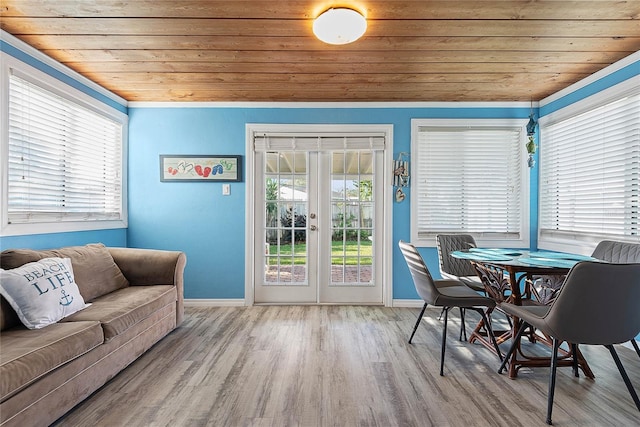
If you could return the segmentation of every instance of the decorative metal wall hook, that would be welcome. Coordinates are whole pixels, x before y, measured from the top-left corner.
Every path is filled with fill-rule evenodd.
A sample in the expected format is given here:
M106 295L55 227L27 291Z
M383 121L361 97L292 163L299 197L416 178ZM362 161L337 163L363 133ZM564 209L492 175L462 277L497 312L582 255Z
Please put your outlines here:
M396 187L395 196L396 202L401 202L405 200L406 196L402 188L409 186L409 160L408 162L409 153L405 152L399 152L397 159L393 161L393 180L392 185Z
M409 157L409 153L405 152L400 152L396 160L394 160L393 169L393 187L409 187L409 161L406 159Z

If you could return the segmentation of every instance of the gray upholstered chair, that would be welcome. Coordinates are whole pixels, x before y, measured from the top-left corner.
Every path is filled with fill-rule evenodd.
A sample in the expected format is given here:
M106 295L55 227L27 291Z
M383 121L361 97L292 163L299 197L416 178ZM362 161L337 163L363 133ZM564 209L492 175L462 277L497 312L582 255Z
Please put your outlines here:
M640 244L616 241L604 240L597 245L592 254L594 258L612 263L640 263ZM634 337L630 342L640 358L640 349L637 342Z
M451 252L468 249L477 246L474 237L468 234L440 234L436 236L438 259L439 257L439 269L441 276L445 279L458 280L476 292L480 292L486 295L485 289L474 268L468 260L455 258L451 256ZM466 328L464 320L464 309L461 309L461 315L462 321L460 338L466 340Z
M616 241L604 240L597 245L592 254L592 257L605 261L613 263L640 263L640 244Z
M501 373L527 327L531 326L546 334L552 338L553 346L548 397L547 424L553 423L551 418L557 366L558 346L563 342L570 343L575 356L578 344L603 345L608 348L637 407L640 412L640 401L620 360L613 345L628 341L640 333L640 311L637 306L640 296L640 264L614 264L586 261L575 265L568 274L552 305L548 306L521 306L508 303L500 303L500 309L522 320L516 336L498 371ZM577 361L574 357L573 370L577 376Z
M455 258L450 255L452 252L476 247L476 242L472 235L466 234L440 234L436 236L438 257L439 257L439 267L441 276L446 279L455 279L459 280L472 289L478 292L485 292L485 289L474 268L468 260Z
M446 279L457 279L470 288L487 296L491 296L487 291L476 269L469 260L456 258L451 256L451 252L477 247L474 237L469 234L438 234L436 238L439 261L439 267L441 276ZM464 310L461 334L466 340L466 334L464 322ZM510 319L508 316L507 320L510 324ZM500 299L493 298L498 302Z
M483 320L487 333L490 337L500 358L501 353L485 312L481 307L494 307L495 303L492 299L478 294L457 280L434 280L431 275L422 257L413 244L400 241L399 246L411 273L417 293L423 299L424 304L416 322L408 342L411 343L424 314L425 310L429 304L444 308L444 321L441 350L440 376L443 375L444 360L446 345L447 323L449 308L456 307L473 310L479 313Z

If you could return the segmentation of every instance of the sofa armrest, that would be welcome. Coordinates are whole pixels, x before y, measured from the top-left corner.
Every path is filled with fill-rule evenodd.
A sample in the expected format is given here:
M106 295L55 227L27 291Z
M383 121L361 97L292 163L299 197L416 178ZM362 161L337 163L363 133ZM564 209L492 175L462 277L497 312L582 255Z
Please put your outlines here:
M184 252L150 249L107 247L119 268L132 286L147 285L175 285L177 289L176 326L182 322L184 314L184 282L183 277L186 264L186 256Z

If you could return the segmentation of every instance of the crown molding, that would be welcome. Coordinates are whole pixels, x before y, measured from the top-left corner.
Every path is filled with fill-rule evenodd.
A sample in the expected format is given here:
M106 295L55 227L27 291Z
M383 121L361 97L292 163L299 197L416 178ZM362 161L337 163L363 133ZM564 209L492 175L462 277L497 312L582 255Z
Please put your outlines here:
M503 102L499 101L495 102L187 102L183 101L167 102L156 102L132 101L128 103L128 108L243 108L265 108L274 109L281 108L296 109L357 109L406 108L431 108L435 109L452 108L458 109L463 108L529 108L538 106L538 102Z
M539 101L539 105L542 107L560 99L599 80L636 62L640 61L640 50L614 63L579 81L545 98Z
M94 91L125 107L128 107L128 101L103 87L54 59L17 38L4 30L0 30L0 40L1 44L6 44L37 61L47 66L52 68L77 82ZM7 51L3 46L1 50L10 55L16 57L12 53ZM22 60L21 57L16 59Z

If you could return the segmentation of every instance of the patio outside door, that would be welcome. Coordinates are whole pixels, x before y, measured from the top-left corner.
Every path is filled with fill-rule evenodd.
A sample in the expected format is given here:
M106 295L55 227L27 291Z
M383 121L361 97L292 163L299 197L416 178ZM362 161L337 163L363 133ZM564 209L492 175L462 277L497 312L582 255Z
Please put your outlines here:
M382 304L382 276L380 271L381 245L376 245L374 230L381 229L382 213L382 183L376 176L382 176L382 151L371 149L325 149L332 146L330 141L314 138L312 142L296 137L295 149L262 150L256 152L256 168L264 172L255 176L256 201L255 206L255 277L254 302L259 303L337 303Z

